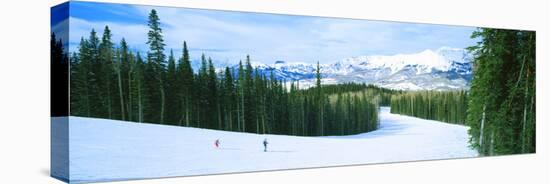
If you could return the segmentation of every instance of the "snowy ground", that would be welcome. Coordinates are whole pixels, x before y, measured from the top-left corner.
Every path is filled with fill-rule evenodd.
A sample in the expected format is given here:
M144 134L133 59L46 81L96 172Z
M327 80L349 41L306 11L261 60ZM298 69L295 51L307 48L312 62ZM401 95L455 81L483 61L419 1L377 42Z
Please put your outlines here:
M70 117L69 129L70 183L91 182L196 175L296 168L333 166L344 165L455 158L476 157L478 153L468 147L467 127L403 116L389 113L389 108L383 106L380 113L380 129L369 133L347 136L307 137L272 135L263 135L157 125L132 123L111 120L75 117ZM263 138L269 139L268 152L263 152ZM61 126L67 121L58 121L54 118L52 128ZM215 149L212 143L219 138L221 142L221 148ZM54 141L66 141L66 136L53 136ZM64 168L51 168L53 173Z

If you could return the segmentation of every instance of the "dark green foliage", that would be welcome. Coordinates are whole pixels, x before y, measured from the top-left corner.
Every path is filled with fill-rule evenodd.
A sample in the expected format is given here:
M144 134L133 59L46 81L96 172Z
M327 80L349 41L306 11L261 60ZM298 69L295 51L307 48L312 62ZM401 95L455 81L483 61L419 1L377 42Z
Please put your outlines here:
M250 58L247 54L244 73L239 73L239 75L243 75L243 82L242 86L243 96L243 118L244 124L244 128L246 132L256 132L256 124L255 111L258 109L255 109L255 98L253 88L254 90L254 81L252 73L253 69L250 62Z
M410 92L393 95L391 99L391 113L407 115L421 118L446 122L456 124L465 124L467 113L467 91L419 91L417 92Z
M80 44L80 54L73 53L70 59L70 108L70 115L75 115L91 117L90 100L89 86L88 83L89 82L88 77L90 66L89 60L81 60L83 53L86 53L85 49L88 42L82 38Z
M192 118L192 113L195 102L196 93L194 93L195 90L193 89L195 86L193 70L190 63L189 53L186 42L184 42L183 47L183 53L181 58L177 67L176 84L175 90L177 90L176 94L178 98L177 102L179 102L179 111L173 111L174 113L179 114L178 119L178 125L183 126L181 125L190 126Z
M104 71L104 60L100 58L99 44L100 43L95 31L92 30L88 39L82 38L79 47L78 53L72 53L71 64L71 98L71 115L80 115L90 117L103 117L101 118L109 117L108 108L113 108L106 106L108 98L106 97L105 92L101 90L106 87L104 77L101 75Z
M208 58L208 69L206 75L206 84L207 90L204 92L206 96L207 108L207 113L205 113L205 121L209 122L207 128L216 129L222 129L221 120L221 115L219 111L220 108L218 100L218 78L213 65L211 58Z
M403 92L401 91L394 90L383 88L381 88L374 85L369 84L369 85L365 84L345 83L341 84L333 85L323 85L323 92L326 94L335 94L345 92L355 92L362 91L366 89L367 89L373 93L377 93L379 98L377 103L381 106L390 106L391 98L393 94L399 94Z
M74 83L72 80L68 81L69 80L67 76L69 75L72 77L74 76L73 72L69 73L69 68L73 65L78 63L78 57L74 53L71 57L71 63L69 63L69 59L68 54L65 50L63 44L63 40L56 38L56 35L52 32L51 36L50 45L51 53L50 57L51 69L50 80L52 81L50 93L52 102L50 108L51 106L51 116L65 116L69 115L70 110L67 106L68 103L75 104L80 99L73 99L75 98L68 99L69 93L68 94L69 85Z
M168 64L167 69L165 90L166 96L166 100L167 102L166 107L171 112L166 114L165 123L172 125L179 125L179 113L181 112L180 108L180 104L179 102L180 98L178 96L179 87L176 68L175 58L171 49L170 54L168 58Z
M475 55L474 76L470 92L468 114L466 124L471 127L469 132L471 136L470 143L475 148L483 155L497 155L535 152L535 122L536 112L535 79L536 73L535 50L535 32L527 31L492 29L482 28L472 34L472 38L480 38L478 45L468 48Z
M138 52L133 60L130 64L131 67L129 71L129 79L130 83L128 84L130 88L129 97L130 120L131 121L144 122L144 104L148 104L146 100L145 95L146 90L144 82L145 81L144 76L145 64L139 52ZM132 59L135 56L130 55Z
M148 20L148 25L150 29L148 33L148 39L147 44L149 44L150 51L148 54L148 58L152 61L159 65L158 67L164 68L165 66L165 57L164 52L163 54L165 44L162 42L164 42L162 34L162 30L160 27L160 20L155 9L154 11L154 9L150 12Z
M202 127L206 128L208 126L203 122L206 122L209 117L209 112L210 106L207 95L211 93L208 92L209 89L207 84L208 80L207 63L204 53L201 57L201 64L200 68L198 72L196 85L197 91L197 105L196 103L197 111L197 117L196 121L197 127Z
M160 20L154 8L149 15L148 21L148 25L150 29L148 33L148 39L147 44L149 44L149 51L147 55L146 77L149 81L146 86L148 91L150 92L148 96L146 96L148 99L148 105L149 107L160 110L157 113L153 112L147 113L146 119L147 121L162 122L164 123L165 116L166 100L165 83L166 65L165 56L163 52L165 44L163 42L162 30L160 27Z
M225 67L224 78L221 82L221 94L220 92L221 103L225 105L222 106L223 114L223 124L226 125L222 128L225 130L234 131L238 131L238 125L236 124L238 121L238 115L235 113L238 113L237 94L235 83L232 70L228 67Z
M99 45L99 58L100 66L98 74L99 89L101 94L99 98L102 104L102 107L105 107L107 116L110 120L114 118L118 119L121 118L113 113L120 107L116 103L116 99L117 97L113 94L116 94L115 87L114 73L113 71L115 56L115 52L111 38L111 34L108 26L105 26L104 32Z
M325 98L323 92L323 90L321 84L321 80L320 67L319 62L317 62L316 75L316 84L315 88L316 92L315 96L316 100L316 105L319 109L318 113L319 113L318 118L317 118L319 122L319 133L320 135L324 135L324 122L325 116L324 118Z

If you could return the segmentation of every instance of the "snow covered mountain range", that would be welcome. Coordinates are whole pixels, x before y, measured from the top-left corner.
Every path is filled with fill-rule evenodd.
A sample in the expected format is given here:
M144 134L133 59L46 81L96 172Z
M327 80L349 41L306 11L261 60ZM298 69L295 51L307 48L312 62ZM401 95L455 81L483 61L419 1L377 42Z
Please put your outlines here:
M349 82L372 84L387 88L405 90L445 90L468 89L472 78L472 67L473 69L472 57L466 50L458 48L443 47L436 50L425 50L418 53L390 55L378 55L360 56L343 59L333 63L320 65L323 84L333 84ZM266 64L253 61L252 65L268 76L272 73L279 79L283 79L287 81L300 81L300 88L308 88L315 84L316 64L311 63L276 61L272 64ZM237 71L238 65L228 65L235 69ZM215 66L220 68L228 66L226 63L225 66Z

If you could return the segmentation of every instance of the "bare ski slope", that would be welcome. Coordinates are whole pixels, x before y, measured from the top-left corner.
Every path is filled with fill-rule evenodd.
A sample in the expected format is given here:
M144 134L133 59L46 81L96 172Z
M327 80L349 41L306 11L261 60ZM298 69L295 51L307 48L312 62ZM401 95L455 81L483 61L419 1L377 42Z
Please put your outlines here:
M468 147L468 127L409 117L389 113L389 108L383 107L380 112L380 129L369 133L347 136L307 137L253 134L147 124L131 123L121 121L78 117L70 117L69 130L70 182L75 183L181 176L282 169L392 162L437 159L476 157L478 153ZM268 139L268 152L263 152L262 140ZM222 146L216 150L213 142L219 138ZM54 121L51 128L58 128L64 124ZM53 174L65 168L52 168ZM53 137L59 141L64 137Z

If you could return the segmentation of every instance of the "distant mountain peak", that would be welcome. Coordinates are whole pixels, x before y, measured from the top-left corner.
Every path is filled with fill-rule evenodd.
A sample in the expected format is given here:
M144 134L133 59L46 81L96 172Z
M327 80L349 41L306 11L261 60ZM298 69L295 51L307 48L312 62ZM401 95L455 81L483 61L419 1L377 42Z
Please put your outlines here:
M372 84L392 89L411 90L445 90L468 89L472 76L472 57L465 49L446 47L442 47L434 50L428 49L415 53L388 55L376 55L356 56L340 60L332 63L320 65L323 84L333 84L349 82ZM271 64L267 64L256 62L252 62L253 67L258 67L258 71L270 76L272 71L276 78L287 81L293 81L300 80L300 88L306 88L315 84L316 63L288 62L282 60L278 60ZM237 64L232 67L238 67Z

